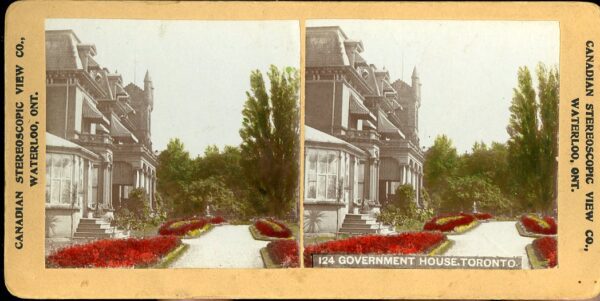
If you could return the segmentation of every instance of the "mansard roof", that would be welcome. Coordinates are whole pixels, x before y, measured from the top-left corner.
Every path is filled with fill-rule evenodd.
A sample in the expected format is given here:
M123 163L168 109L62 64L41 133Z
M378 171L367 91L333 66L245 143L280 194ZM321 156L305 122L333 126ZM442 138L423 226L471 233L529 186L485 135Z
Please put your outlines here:
M306 30L306 66L338 66L349 65L350 61L345 50L346 45L344 42L349 39L339 26L328 26L326 27L308 27Z
M77 45L82 43L72 30L48 30L45 37L46 59L46 70L71 70L82 69L83 65L79 54Z

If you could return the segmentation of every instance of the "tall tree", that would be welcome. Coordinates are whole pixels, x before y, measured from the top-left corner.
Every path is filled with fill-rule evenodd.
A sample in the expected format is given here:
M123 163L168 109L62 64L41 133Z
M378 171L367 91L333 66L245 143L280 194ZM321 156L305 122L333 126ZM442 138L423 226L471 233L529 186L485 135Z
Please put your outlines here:
M509 159L510 167L513 172L517 189L516 194L524 209L534 209L545 212L550 209L555 195L556 164L555 160L557 148L558 98L558 73L556 69L549 70L544 66L540 64L537 69L538 83L538 97L536 101L536 93L533 87L531 75L527 67L520 67L518 73L518 87L514 89L514 95L510 109L511 115L507 130L510 137L508 141Z
M557 171L558 163L556 159L558 152L558 113L559 91L559 77L558 70L554 68L549 69L542 64L539 64L537 69L540 113L541 128L539 133L540 155L541 196L542 209L547 210L551 207L556 198L556 191Z
M251 89L247 94L247 99L243 111L243 120L240 135L242 139L241 150L241 163L244 174L256 190L259 196L265 200L266 213L275 216L281 217L289 213L295 203L299 172L298 162L299 134L299 118L298 101L299 79L297 70L288 67L282 72L272 65L267 73L270 83L270 89L268 94L262 73L258 70L252 72L250 78Z

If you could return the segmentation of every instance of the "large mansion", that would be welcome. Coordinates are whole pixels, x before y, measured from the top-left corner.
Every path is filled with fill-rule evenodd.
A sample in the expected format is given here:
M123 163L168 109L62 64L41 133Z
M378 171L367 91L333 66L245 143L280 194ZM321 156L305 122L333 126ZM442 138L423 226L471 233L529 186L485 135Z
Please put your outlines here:
M392 80L388 72L368 63L361 55L364 46L361 41L351 39L337 26L327 27L308 27L306 31L305 134L304 214L305 232L341 232L360 233L380 232L372 217L379 212L381 205L394 196L396 188L403 184L411 184L416 194L415 202L422 207L423 166L424 155L419 145L418 130L418 118L421 101L421 85L416 67L413 71L410 84L400 80Z
M106 235L101 220L109 219L113 211L127 201L130 192L135 188L144 188L151 207L155 206L155 195L157 156L152 152L151 131L151 113L153 109L153 86L150 75L146 73L143 88L131 83L125 86L119 73L112 73L95 61L96 45L82 43L72 30L51 30L46 32L46 107L47 111L46 156L46 238L98 237Z

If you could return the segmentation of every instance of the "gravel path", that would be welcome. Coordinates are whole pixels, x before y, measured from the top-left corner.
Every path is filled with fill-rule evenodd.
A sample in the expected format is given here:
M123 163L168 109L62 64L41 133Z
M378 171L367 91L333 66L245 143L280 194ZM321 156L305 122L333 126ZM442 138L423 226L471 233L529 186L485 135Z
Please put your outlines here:
M191 239L183 239L182 242L190 246L184 254L171 265L171 268L263 268L263 262L259 250L267 245L268 241L262 241L254 240L249 230L249 225L222 225L216 227L209 232L197 238Z
M509 257L522 256L522 268L530 268L525 247L533 241L533 238L524 237L520 236L515 226L515 221L493 221L482 223L474 229L461 235L448 235L448 238L456 242L444 255L465 256L488 256Z

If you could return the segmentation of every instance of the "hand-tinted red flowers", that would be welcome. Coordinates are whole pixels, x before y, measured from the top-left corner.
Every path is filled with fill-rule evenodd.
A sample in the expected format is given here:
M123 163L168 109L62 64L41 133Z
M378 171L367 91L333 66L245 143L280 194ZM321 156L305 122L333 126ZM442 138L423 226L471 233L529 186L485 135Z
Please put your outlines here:
M553 237L542 237L534 240L532 244L535 251L538 255L540 257L547 261L549 267L555 267L557 264L557 240Z
M193 217L195 218L188 218L176 219L168 221L161 225L157 232L161 235L170 235L183 236L187 234L188 232L202 228L208 224L219 224L225 222L225 220L223 217L203 218Z
M522 224L528 232L539 234L549 235L553 235L557 234L557 225L555 221L552 217L548 216L541 218L535 215L529 214L521 216L520 220Z
M452 231L457 227L467 225L471 223L476 219L473 215L462 213L458 214L444 215L436 217L424 224L423 229L427 231L437 231L448 232Z
M493 215L488 213L474 213L473 215L476 219L481 220L487 220L493 218Z
M385 236L377 235L359 236L341 240L336 240L314 245L307 246L304 250L304 258L305 266L312 267L312 254L386 254L407 254L422 253L445 240L445 235L438 232L407 232L401 234Z
M296 240L278 240L270 242L267 246L267 250L272 260L283 267L299 267L299 251L298 244Z
M265 219L259 219L255 221L254 225L257 230L263 235L271 237L282 238L288 238L292 236L292 232L285 224L281 222L271 218Z
M139 267L151 265L156 263L164 256L181 244L181 242L176 236L157 236L152 238L138 239L131 238L127 239L120 239L100 240L89 243L67 247L59 250L47 257L48 264L52 267Z

